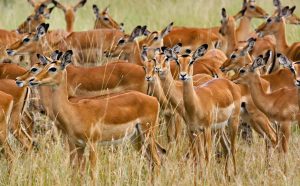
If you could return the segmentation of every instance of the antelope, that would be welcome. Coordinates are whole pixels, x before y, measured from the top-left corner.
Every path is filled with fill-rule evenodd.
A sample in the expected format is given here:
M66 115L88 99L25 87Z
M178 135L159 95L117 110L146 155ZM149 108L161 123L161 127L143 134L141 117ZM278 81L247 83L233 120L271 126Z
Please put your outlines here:
M292 12L294 12L294 11L296 7L297 6L292 6L294 7L289 8L289 12L293 13L291 14L289 17L286 17L286 23L289 24L299 25L300 23L300 18ZM278 15L279 13L282 9L281 1L279 0L273 0L273 4L276 8L275 12L274 12L273 16Z
M253 48L255 45L255 41L257 41L253 38L248 39L248 45L242 48L239 48L234 51L231 56L221 67L222 71L227 73L229 79L235 79L238 75L238 71L243 67L246 65L252 64L252 60L253 56L252 57L249 53ZM279 65L276 64L276 52L274 57L274 54L273 56L272 63L269 68L268 71L269 74L262 75L261 78L264 80L266 80L271 91L277 90L284 87L290 88L294 88L294 84L293 79L294 77L292 73L287 69L286 68L280 69ZM261 68L263 68L267 65L265 65Z
M264 19L268 17L268 13L266 13L266 11L257 5L256 5L254 0L244 0L243 3L242 9L238 14L234 16L235 20L240 19L240 22L238 27L236 30L236 37L237 41L245 41L248 39L251 32L251 21L253 18L257 18Z
M156 32L148 33L147 27L146 26L140 27L142 26L137 26L132 32L130 35L126 35L117 42L109 51L105 51L106 56L114 57L119 56L119 59L127 60L131 63L139 64L139 65L143 66L142 60L140 55L142 47L147 47L149 50L150 46L153 49L161 47L163 43L163 37L168 34L172 28L173 24L174 23L170 23L167 27L163 29L160 33ZM138 37L145 34L148 36L139 42L135 40Z
M201 44L208 43L210 49L212 46L216 46L217 43L221 41L223 43L225 38L219 33L220 27L206 28L198 28L178 27L174 27L170 34L164 38L164 45L169 48L173 46L178 43L182 43L184 47L194 50ZM237 41L244 41L250 31L250 22L252 18L265 18L268 14L260 7L255 4L255 1L249 0L250 1L244 0L243 3L242 10L238 12L234 17L233 15L234 21L240 19L241 19L240 24L236 31L237 31ZM222 48L226 46L226 41L224 42L225 46L222 46Z
M49 19L54 7L48 8L47 9L47 4L49 4L49 0L46 4L44 3L42 3L35 5L35 12L27 17L25 21L19 25L17 29L16 28L17 33L22 34L29 33L35 30L37 26L38 26L41 24L46 22L46 19Z
M293 61L296 61L300 59L300 56L298 51L300 46L299 42L296 42L291 45L288 45L286 38L285 23L285 18L290 17L293 13L294 9L290 11L289 7L286 7L280 11L278 15L268 18L266 22L261 24L256 30L257 33L262 37L266 35L274 35L276 39L276 48L278 52L283 54Z
M30 93L30 92L29 88L25 87L21 89L17 86L14 80L6 79L0 79L0 91L4 92L11 95L13 98L14 102L11 113L10 126L11 130L13 134L21 143L25 149L26 150L30 150L32 147L32 136L33 123L31 118L29 114L25 113L27 109ZM22 128L21 121L24 123L26 128Z
M225 8L222 8L221 14L222 16L221 22L220 33L224 38L227 44L223 50L227 56L228 57L230 57L232 53L233 52L238 48L247 44L248 43L239 43L237 39L236 31L235 26L236 28L235 20L233 16L228 16ZM260 39L256 39L256 44L257 43L252 50L252 54L253 56L257 56L263 52L269 50L273 50L275 49L275 45L271 38L258 38Z
M111 29L115 29L120 30L124 32L124 24L122 23L118 24L109 14L109 8L107 7L100 13L99 14L99 9L95 3L92 8L93 8L93 11L96 17L95 23L94 25L94 29L100 29L104 28Z
M23 54L27 54L31 55L31 60L33 64L37 61L36 57L36 53L42 53L49 54L56 49L63 51L66 51L68 47L72 48L74 51L75 58L77 62L81 62L81 64L91 62L95 63L101 55L101 51L106 51L110 48L112 44L117 42L123 35L123 32L117 30L105 29L100 29L88 31L78 32L73 32L66 36L64 32L54 31L49 31L48 33L49 24L45 24L43 23L36 28L36 32L31 33L26 35L22 40L19 40L13 44L6 50L7 54L11 56Z
M19 66L19 65L11 63L1 63L0 66L0 79L10 79L14 80L15 79L19 76L23 74L27 71L25 68Z
M72 6L66 6L55 0L52 0L53 4L58 8L62 10L64 10L63 11L65 15L66 27L66 31L70 33L73 32L74 28L75 17L76 11L80 8L84 6L87 1L88 0L79 0L79 1L76 5Z
M50 86L52 94L53 110L60 124L66 128L66 133L68 137L71 149L71 153L76 148L79 162L83 164L82 168L86 168L82 160L85 147L89 146L89 158L91 165L91 169L92 179L94 176L97 156L96 153L96 143L99 142L103 144L108 143L108 144L121 142L127 139L131 140L136 146L137 150L145 149L147 157L151 160L153 164L160 166L160 158L158 152L162 152L162 149L155 140L155 131L158 123L159 104L155 98L146 95L138 92L132 91L126 93L108 96L106 98L92 99L83 99L76 103L72 103L68 101L67 74L66 67L71 63L72 51L66 51L62 57L61 61L52 61L29 82L30 86Z
M14 158L13 152L8 142L8 127L10 122L12 109L13 107L13 98L12 96L1 91L0 92L0 144L3 146L5 155L8 161L11 162Z
M270 53L269 51L265 56L260 56L256 58L252 64L244 67L240 69L238 78L234 81L237 83L244 84L249 88L253 101L257 107L273 121L277 121L280 128L279 134L284 155L286 158L288 151L288 143L290 136L290 129L292 121L296 120L296 116L298 113L298 107L297 88L282 88L277 90L270 93L266 93L262 88L262 87L259 75L254 71L267 63ZM287 165L285 161L285 173L287 170Z

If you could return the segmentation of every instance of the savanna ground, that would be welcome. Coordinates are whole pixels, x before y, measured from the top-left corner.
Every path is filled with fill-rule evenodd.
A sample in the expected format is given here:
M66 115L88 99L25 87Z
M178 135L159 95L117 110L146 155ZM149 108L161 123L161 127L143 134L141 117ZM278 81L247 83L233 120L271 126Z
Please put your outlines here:
M164 0L117 0L105 1L89 0L84 8L78 9L75 25L75 30L87 30L93 27L95 17L92 11L92 4L96 3L101 10L110 4L110 14L119 22L124 22L126 33L130 32L136 25L148 25L149 30L160 30L173 20L177 25L200 27L208 27L220 25L220 11L222 7L226 8L230 15L234 14L241 9L241 0ZM8 166L3 154L0 159L0 185L78 185L82 184L90 185L91 181L89 176L81 176L75 173L69 165L69 155L61 136L53 137L51 130L51 123L46 117L36 114L36 139L39 144L39 150L27 153L21 153L19 144L10 136L10 141L16 154L16 159L13 163L10 175L8 171ZM224 169L224 162L218 163L213 159L208 170L203 175L200 181L201 185L300 185L300 152L299 148L300 134L298 127L294 126L290 145L290 153L287 158L289 169L287 174L283 174L283 169L276 151L271 153L271 169L265 169L265 147L263 139L255 137L251 146L238 139L237 154L237 175L231 177L230 181L226 180L223 173ZM129 145L124 144L116 147L98 147L97 180L97 185L150 185L150 177L147 161ZM154 185L193 185L193 171L191 161L184 161L183 158L187 149L187 139L183 136L178 145L167 145L164 126L163 129L157 137L162 144L168 148L168 154L164 160L164 164L155 180ZM28 16L32 10L31 6L24 0L1 0L0 5L1 16L0 23L0 28L13 29ZM51 29L65 28L64 16L61 10L55 9L49 21ZM288 26L288 42L300 41L300 26ZM261 0L256 2L270 13L274 10L271 0ZM300 0L282 0L283 5L297 5L296 14L300 16ZM252 27L254 28L263 20L255 20ZM75 0L64 0L65 3L76 3Z

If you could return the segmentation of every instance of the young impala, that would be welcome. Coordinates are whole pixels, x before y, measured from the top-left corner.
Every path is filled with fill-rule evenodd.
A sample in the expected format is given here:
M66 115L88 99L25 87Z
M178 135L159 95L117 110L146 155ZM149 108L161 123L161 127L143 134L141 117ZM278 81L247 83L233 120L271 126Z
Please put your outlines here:
M66 133L68 137L71 149L71 152L76 149L78 157L80 163L82 163L83 154L86 147L89 146L92 177L94 178L95 168L97 156L96 149L96 143L100 143L104 144L121 142L127 139L132 141L139 150L144 149L148 158L156 165L160 166L160 158L158 152L162 152L161 148L155 140L155 131L158 125L159 104L156 99L141 93L133 91L113 95L109 95L103 98L95 99L82 99L76 103L72 103L68 100L67 81L67 74L66 67L71 63L72 51L67 51L62 57L61 61L53 61L45 66L43 70L41 71L29 82L31 86L50 86L52 94L53 110L60 124L66 129Z
M76 5L72 6L71 5L67 6L66 6L55 0L52 0L52 1L55 6L63 11L65 15L66 27L66 31L70 33L73 32L74 28L75 17L76 11L80 8L84 6L87 1L88 0L80 0Z
M124 32L124 24L122 23L118 24L109 14L109 9L107 6L100 14L99 12L99 8L94 3L93 7L93 11L96 17L95 23L94 25L94 29L103 29L101 28L115 29L120 30Z

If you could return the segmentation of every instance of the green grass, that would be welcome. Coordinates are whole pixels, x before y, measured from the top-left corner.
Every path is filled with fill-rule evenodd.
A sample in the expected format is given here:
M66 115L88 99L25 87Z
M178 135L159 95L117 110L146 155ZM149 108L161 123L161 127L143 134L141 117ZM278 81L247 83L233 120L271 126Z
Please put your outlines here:
M93 28L95 18L92 11L92 4L96 3L101 10L110 4L110 14L119 22L124 22L127 34L137 25L148 25L150 30L160 30L173 20L176 25L199 27L219 26L220 22L220 10L224 6L232 16L242 7L240 0L164 0L117 0L105 1L89 0L84 8L78 10L75 25L75 31L88 30ZM54 140L49 129L50 122L43 117L37 116L37 125L44 129L47 125L47 130L37 129L36 137L40 147L38 152L21 153L18 143L12 138L13 149L16 153L17 157L13 164L10 175L8 171L8 167L5 158L1 155L0 162L0 185L90 185L92 180L87 176L81 176L73 171L68 162L68 151L60 136ZM229 181L223 176L224 162L219 164L213 159L209 168L201 178L201 185L300 185L300 152L299 148L300 138L297 129L293 133L290 142L290 153L288 157L289 169L287 175L283 175L281 162L279 160L277 151L272 153L270 171L266 170L264 165L265 153L263 140L256 136L253 145L249 146L242 141L238 140L237 163L238 174ZM150 176L147 161L126 144L116 147L98 147L97 180L98 185L149 185ZM182 160L187 148L187 139L183 137L180 143L169 150L160 173L155 180L155 185L193 185L193 180L191 162ZM24 0L13 0L15 1L0 2L0 9L2 17L0 21L0 27L4 29L14 29L29 15L32 10L31 6ZM61 10L55 9L49 21L52 29L65 29L64 17ZM289 42L300 41L300 26L288 26L288 36ZM271 0L262 0L256 2L272 14L273 6ZM286 0L282 4L297 5L296 14L300 15L300 0ZM158 138L164 146L168 147L163 129ZM263 20L255 20L253 25L254 29ZM74 5L76 1L63 1Z

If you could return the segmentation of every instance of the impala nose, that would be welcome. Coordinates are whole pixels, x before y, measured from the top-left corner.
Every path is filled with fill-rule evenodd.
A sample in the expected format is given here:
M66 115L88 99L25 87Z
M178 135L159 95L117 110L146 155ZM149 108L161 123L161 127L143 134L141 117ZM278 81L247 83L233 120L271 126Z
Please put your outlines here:
M297 79L295 83L296 86L299 87L300 87L300 80Z
M24 85L23 81L16 80L16 85L19 87L23 87Z
M187 74L186 73L182 74L184 73L180 73L180 79L182 80L186 80L187 78Z
M151 76L146 76L146 81L150 81L151 80Z
M14 55L14 51L10 49L6 49L6 53L10 56L13 56Z

